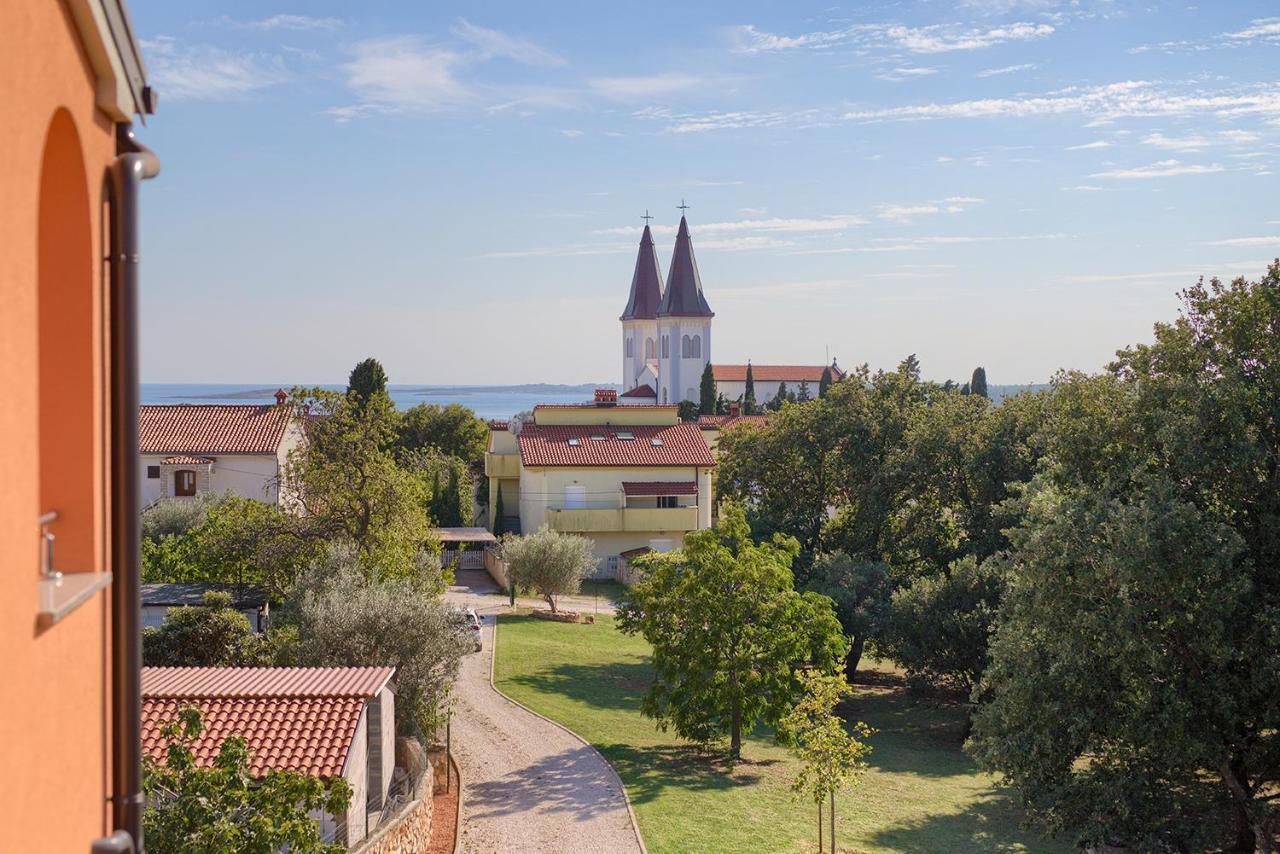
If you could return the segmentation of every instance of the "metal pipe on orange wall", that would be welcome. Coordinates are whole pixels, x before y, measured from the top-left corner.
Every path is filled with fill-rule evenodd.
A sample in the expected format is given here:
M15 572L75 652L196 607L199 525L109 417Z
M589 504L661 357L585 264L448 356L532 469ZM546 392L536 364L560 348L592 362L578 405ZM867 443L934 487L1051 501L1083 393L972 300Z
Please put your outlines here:
M117 156L112 165L110 280L111 523L112 595L112 797L113 830L128 832L138 852L142 851L141 690L141 631L138 456L139 377L138 366L139 199L141 182L159 174L160 162L152 152L135 140L130 124L117 127Z

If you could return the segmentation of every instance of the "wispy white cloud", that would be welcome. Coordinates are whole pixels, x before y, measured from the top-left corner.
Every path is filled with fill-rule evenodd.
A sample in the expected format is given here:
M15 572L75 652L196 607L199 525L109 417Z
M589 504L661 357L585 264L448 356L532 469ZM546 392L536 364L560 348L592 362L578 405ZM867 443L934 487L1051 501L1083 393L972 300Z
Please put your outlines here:
M1063 187L1062 189L1067 191L1086 192L1102 192L1108 189L1104 187L1095 185L1075 185L1077 186Z
M1037 69L1038 65L1034 63L1025 63L985 69L976 73L975 77L982 78L986 78L1011 74L1023 71Z
M564 59L558 55L541 47L528 39L479 26L460 18L451 29L452 34L457 38L475 47L483 59L503 58L527 65L540 66L561 66L566 64Z
M1052 24L1017 22L999 26L982 28L966 28L955 25L937 25L914 27L892 24L861 24L831 30L785 35L763 31L752 25L742 25L731 29L735 52L742 53L772 53L797 50L822 50L848 44L903 49L914 53L932 54L983 49L1008 42L1041 39L1056 31Z
M1261 139L1261 135L1254 132L1239 130L1225 130L1212 135L1196 134L1179 137L1169 137L1160 132L1153 132L1142 139L1141 143L1167 150L1180 151L1197 151L1217 145L1237 145L1255 142Z
M567 138L579 138L584 135L584 131L577 129L564 129L559 132Z
M1250 115L1280 116L1280 84L1271 83L1228 90L1176 92L1147 81L1124 81L1085 88L1074 87L1040 95L976 99L849 111L843 117L855 121L910 120L998 117L1031 117L1070 114L1093 115L1097 121L1124 117L1145 117L1211 115L1227 118Z
M837 117L817 109L802 110L795 112L743 111L677 112L661 107L646 107L632 114L637 118L666 122L667 132L679 134L738 129L750 129L784 127L797 128L822 127L837 121Z
M1243 247L1266 246L1280 246L1280 235L1266 236L1232 238L1206 242L1205 245L1216 246Z
M1249 26L1242 30L1235 32L1224 33L1223 38L1239 41L1251 41L1258 40L1275 41L1280 40L1280 18L1273 18L1256 19L1252 21Z
M1144 272L1120 274L1067 274L1056 276L1053 281L1066 284L1077 284L1119 282L1141 282L1153 280L1185 279L1199 274L1186 270L1173 271Z
M898 223L908 223L920 216L961 213L970 206L983 203L984 199L968 196L952 196L941 200L915 204L889 204L878 206L875 211L878 218Z
M249 95L288 80L289 74L281 57L259 53L231 51L209 46L189 46L169 37L162 36L142 42L147 51L152 78L156 87L166 98L176 100L222 100Z
M920 28L890 27L886 32L889 38L905 49L919 53L939 53L982 49L1012 41L1025 41L1043 38L1053 33L1056 29L1050 24L1014 23L998 27L958 31L942 26L933 26Z
M1093 173L1089 177L1120 179L1147 179L1185 175L1214 173L1224 171L1220 164L1187 164L1174 159L1170 159L1157 162L1147 166L1128 168L1119 168Z
M591 92L604 97L619 100L642 100L661 97L691 90L703 85L705 79L693 75L668 72L650 75L594 78L588 82L588 87Z
M904 66L895 68L890 71L882 72L876 75L877 79L889 82L902 82L939 73L937 68L921 66Z
M1110 147L1114 143L1104 140L1096 140L1091 142L1065 147L1067 151L1100 149Z
M264 31L289 31L300 32L335 31L342 27L342 20L335 17L317 17L294 14L276 14L263 19L239 20L226 16L222 16L209 23L242 29Z
M762 218L703 223L697 225L694 234L717 234L751 232L782 233L810 233L840 231L865 224L865 218L853 215L837 215L817 218ZM636 236L639 230L635 225L594 230L593 234ZM676 227L667 225L655 225L650 228L656 234L675 234Z
M458 51L426 44L412 35L361 41L352 47L353 60L342 65L348 87L357 95L358 104L332 108L327 112L342 120L373 113L428 112L455 107L473 98L471 91L456 75L464 60Z

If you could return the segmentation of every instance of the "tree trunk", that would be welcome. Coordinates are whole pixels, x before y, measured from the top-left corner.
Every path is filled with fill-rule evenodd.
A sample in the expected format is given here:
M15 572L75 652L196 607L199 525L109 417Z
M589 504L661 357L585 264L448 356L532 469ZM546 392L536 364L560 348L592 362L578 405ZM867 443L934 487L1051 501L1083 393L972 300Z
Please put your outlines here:
M1256 849L1255 835L1247 813L1241 805L1234 805L1232 809L1235 834L1235 842L1230 850L1234 852L1243 852L1243 854L1252 854Z
M819 846L818 853L822 854L824 848L823 841L823 805L820 799L818 802L818 838Z
M835 805L835 792L833 788L830 794L830 809L829 813L830 829L830 849L833 854L837 853L836 832L836 826L835 822L836 818Z
M866 639L866 635L853 635L849 652L847 654L844 665L845 673L847 680L852 684L855 680L858 667L865 648Z
M556 601L554 596L548 594L544 596L544 597L549 604L552 614L557 614L557 606Z
M742 714L740 701L734 699L731 717L731 734L730 757L735 760L740 759L741 751L741 744Z

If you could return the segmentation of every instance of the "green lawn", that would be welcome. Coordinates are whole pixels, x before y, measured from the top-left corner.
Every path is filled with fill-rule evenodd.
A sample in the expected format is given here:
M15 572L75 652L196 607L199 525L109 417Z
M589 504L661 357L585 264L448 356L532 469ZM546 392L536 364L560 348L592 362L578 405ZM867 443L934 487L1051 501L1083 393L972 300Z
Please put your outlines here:
M652 853L816 851L816 815L811 805L790 799L791 760L786 751L759 735L744 744L744 761L731 770L656 728L637 711L650 676L646 642L614 631L612 617L600 617L594 625L572 625L503 614L497 647L496 684L505 694L562 723L594 744L614 764L628 788L647 847ZM1048 842L1020 828L1018 810L960 750L959 714L908 694L887 674L882 687L860 686L854 704L855 714L880 731L872 739L871 771L840 801L838 831L841 852L1069 852L1068 846Z

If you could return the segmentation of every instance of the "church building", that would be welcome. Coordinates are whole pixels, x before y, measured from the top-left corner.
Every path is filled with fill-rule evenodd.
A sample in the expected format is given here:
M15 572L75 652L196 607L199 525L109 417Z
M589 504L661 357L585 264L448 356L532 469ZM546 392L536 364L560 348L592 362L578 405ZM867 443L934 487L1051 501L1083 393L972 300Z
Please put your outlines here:
M623 390L617 402L624 405L671 405L686 400L698 402L702 373L711 359L711 325L714 314L705 297L686 218L681 216L665 287L650 227L644 225L628 300L620 319L623 327ZM815 397L824 371L830 371L833 382L845 377L833 360L832 365L753 365L754 399L761 404L771 399L781 387L794 391L803 381ZM746 365L712 365L719 392L729 401L740 400L746 392Z

